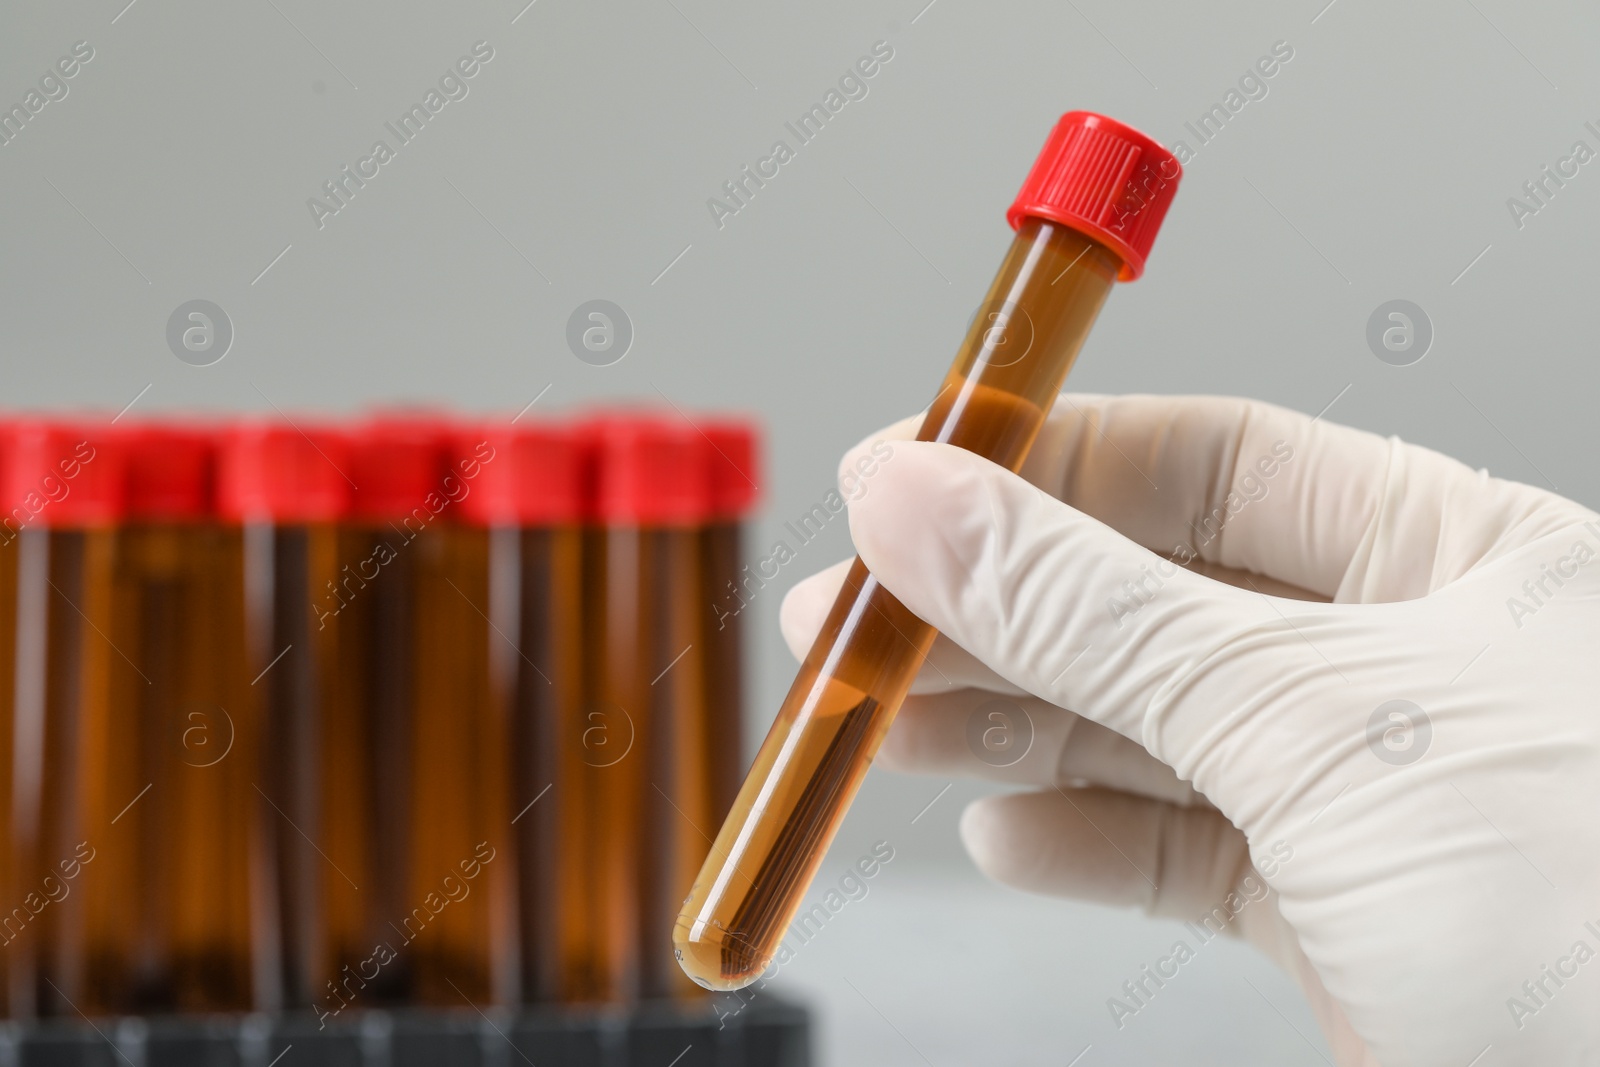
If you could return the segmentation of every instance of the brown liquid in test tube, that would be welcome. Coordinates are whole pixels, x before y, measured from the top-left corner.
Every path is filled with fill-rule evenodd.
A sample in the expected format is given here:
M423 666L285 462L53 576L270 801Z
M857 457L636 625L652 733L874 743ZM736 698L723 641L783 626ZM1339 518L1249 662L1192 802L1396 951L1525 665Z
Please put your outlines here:
M356 985L337 967L329 936L329 902L360 887L353 873L342 869L312 842L323 841L332 829L323 789L332 769L326 759L330 708L338 700L333 667L341 655L338 627L321 623L318 612L342 580L338 525L346 513L349 492L344 435L297 418L296 425L247 422L229 427L220 437L216 489L231 583L242 592L249 716L260 726L251 826L251 921L253 1001L258 1009L333 1007L358 996Z
M322 714L320 800L323 815L320 845L330 865L347 876L324 882L324 920L334 989L321 988L316 1006L331 1011L345 1001L361 1007L401 1001L410 993L415 953L402 950L404 925L411 903L414 734L419 714L422 662L436 650L420 642L421 600L430 578L441 570L445 544L440 528L449 504L443 488L443 426L438 419L420 414L390 414L364 420L350 432L344 468L351 484L349 510L338 531L337 578L315 601L316 627L333 631L338 653L330 702Z
M10 1010L17 1017L118 1010L131 1003L134 932L107 910L107 893L130 895L136 892L138 836L113 822L120 808L134 798L137 787L122 795L123 777L113 773L125 760L110 712L116 651L108 640L116 610L115 572L123 497L122 442L106 421L95 423L18 422L7 448L4 496L9 516L16 524L16 647L12 739L11 854L7 860L14 891L20 893L29 919L20 931L6 930Z
M514 952L498 966L516 965L500 994L532 1003L552 1003L567 997L577 960L567 914L577 892L573 870L585 844L573 793L582 729L582 653L581 528L584 484L577 441L566 427L502 420L459 432L454 445L455 474L466 488L453 534L461 554L474 560L474 583L484 611L470 628L477 669L488 678L488 697L510 740L502 753L509 771L510 803L489 837L499 875L517 882L511 913L499 922L516 934L496 933L497 943Z
M673 935L676 955L687 975L706 988L728 990L747 986L767 969L936 633L881 586L857 559L812 647L678 916ZM1018 470L1115 280L1136 278L1182 173L1175 158L1153 140L1113 120L1074 111L1059 121L1008 216L1018 233L919 431L918 440L956 444L1012 470Z
M611 973L608 998L681 996L696 993L664 954L640 949L667 942L681 890L703 851L708 818L704 768L706 719L702 682L700 532L711 504L705 438L690 425L644 416L615 415L591 420L585 432L593 456L594 512L603 529L603 596L588 726L581 740L596 834L603 842L595 870L597 889L612 896L614 913L632 926L610 945L621 973Z
M485 530L471 522L470 506L494 449L479 440L461 451L446 431L439 440L449 467L438 474L437 515L404 552L425 551L426 568L418 573L415 629L417 694L410 744L409 873L402 885L406 898L399 913L391 916L390 940L414 970L412 997L419 1003L458 1006L514 1003L519 979L512 816L509 799L513 729L509 708L490 676L490 664L503 654L515 660L514 627L506 620L507 604L494 587L494 551Z
M9 844L13 830L13 752L17 602L17 536L24 520L14 513L7 472L7 457L14 431L10 421L0 421L0 831L8 843L0 855L0 900L17 900L21 881L15 873L14 856ZM10 949L19 932L0 922L0 1016L10 1016Z
M130 973L134 1006L142 1010L241 1011L251 1007L249 823L256 798L256 728L248 706L249 679L242 656L243 618L212 505L213 435L198 428L166 425L132 428L128 434L126 516L117 571L118 611L109 638L127 657L114 662L113 718L116 752L110 767L116 790L139 798L117 816L117 844L125 834L135 843L138 878L134 890L108 886L105 905L116 926L133 931ZM98 897L101 883L88 879L85 890Z

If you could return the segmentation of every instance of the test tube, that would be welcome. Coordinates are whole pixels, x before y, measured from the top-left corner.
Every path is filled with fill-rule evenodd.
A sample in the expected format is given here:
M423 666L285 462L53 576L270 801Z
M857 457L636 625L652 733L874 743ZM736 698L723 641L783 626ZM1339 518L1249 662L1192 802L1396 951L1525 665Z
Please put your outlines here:
M731 990L750 984L766 970L936 633L881 586L857 558L800 671L680 912L673 933L676 956L689 976L708 989ZM1019 469L1114 281L1136 279L1182 174L1177 160L1157 142L1119 122L1087 112L1069 112L1059 120L1007 217L1017 234L923 422L917 439L961 446L1012 470Z
M582 609L581 564L584 485L580 451L570 427L504 420L461 429L456 441L456 470L464 488L457 536L480 568L483 617L472 621L477 669L488 678L490 702L509 739L509 806L488 838L498 854L480 877L496 911L495 932L515 928L514 982L505 982L497 1000L515 992L524 1003L558 1003L570 993L580 963L571 910L584 905L575 879L586 844L573 789L582 765L577 758L582 730ZM513 914L498 915L501 886L514 874Z
M711 515L701 535L701 565L705 591L703 595L703 624L705 705L707 717L705 766L707 770L708 810L714 820L724 817L731 808L743 773L744 652L743 521L759 494L756 429L748 423L731 417L703 420L699 425L710 446Z
M448 434L440 445L450 464L433 496L429 525L413 543L429 541L417 577L415 678L418 693L410 739L409 866L403 912L393 917L395 947L412 962L412 997L419 1003L460 1007L512 1003L516 998L517 954L513 871L508 839L513 831L508 795L511 740L504 707L496 703L489 672L498 610L490 586L489 545L470 528L464 508L483 473L481 453L456 454Z
M450 505L443 487L445 428L442 418L420 412L392 412L363 419L347 436L345 472L352 483L348 512L338 531L337 574L313 608L319 626L334 630L333 692L322 716L320 798L323 815L321 845L330 865L350 876L323 880L323 911L333 987L319 990L319 1005L326 1010L343 1002L366 1006L402 1001L410 991L416 954L401 950L402 921L412 907L413 737L420 711L418 663L435 651L420 639L425 613L420 601L430 576L440 572L446 548L440 529Z
M596 765L592 783L604 794L616 793L633 811L596 832L612 835L612 848L627 850L620 862L631 865L633 938L628 946L634 992L648 999L698 994L663 952L647 951L668 941L681 890L699 860L709 819L705 763L707 723L703 678L701 535L711 504L707 440L692 424L642 415L615 415L592 420L587 430L594 453L594 511L604 528L603 634L599 646L598 704L591 708L585 755Z
M84 888L116 926L133 931L134 1006L142 1010L241 1011L251 1005L250 881L249 816L255 802L255 722L248 706L249 679L242 657L242 615L228 609L228 562L213 507L214 434L197 426L161 422L131 428L127 445L126 522L117 575L119 600L112 640L129 654L114 691L114 720L121 756L114 765L122 792L140 797L119 816L117 838L136 842L137 891L91 879Z
M330 885L360 891L354 875L331 861L324 848L323 754L325 718L337 696L333 666L340 654L338 627L325 617L330 590L338 597L342 581L338 525L346 516L352 483L346 471L345 438L338 430L303 419L280 422L246 420L226 428L219 440L216 490L232 598L244 622L244 660L252 715L259 724L258 762L250 826L252 978L254 1006L262 1010L315 1006L329 1010L356 995L350 980L334 965L325 912Z
M109 640L116 611L115 572L124 499L122 438L108 422L18 420L5 453L4 494L17 555L10 857L14 894L5 917L11 1012L16 1017L113 1011L130 1002L131 931L107 920L102 900L91 907L84 890L91 880L131 895L137 840L114 824L118 809L135 799L136 790L121 792L129 752L115 747L111 705L116 660L125 654Z
M0 832L7 842L0 867L0 900L11 902L18 882L13 873L13 856L8 847L12 831L13 753L17 593L17 536L19 529L8 494L7 457L13 425L9 420L0 420ZM0 1017L10 1016L10 954L6 949L22 930L8 911L0 910Z

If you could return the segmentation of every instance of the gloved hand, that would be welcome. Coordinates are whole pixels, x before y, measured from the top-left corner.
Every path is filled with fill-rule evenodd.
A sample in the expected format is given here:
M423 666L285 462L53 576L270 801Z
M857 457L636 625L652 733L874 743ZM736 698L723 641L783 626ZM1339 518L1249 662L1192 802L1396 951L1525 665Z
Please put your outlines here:
M942 634L877 758L883 766L948 776L971 773L1040 788L977 800L963 814L960 834L979 868L1018 888L1126 906L1245 936L1298 977L1339 1063L1408 1067L1597 1064L1600 1053L1600 515L1552 493L1497 479L1424 449L1242 399L1066 396L1057 404L1020 477L953 446L912 442L920 415L884 431L893 453L862 477L856 464L870 440L844 460L851 533L862 559L887 588ZM840 566L801 582L783 604L783 632L797 655L805 653L844 575ZM1011 766L984 751L989 722L1032 738ZM1150 1000L1108 989L1132 1015ZM1156 968L1171 978L1185 961L1171 958Z

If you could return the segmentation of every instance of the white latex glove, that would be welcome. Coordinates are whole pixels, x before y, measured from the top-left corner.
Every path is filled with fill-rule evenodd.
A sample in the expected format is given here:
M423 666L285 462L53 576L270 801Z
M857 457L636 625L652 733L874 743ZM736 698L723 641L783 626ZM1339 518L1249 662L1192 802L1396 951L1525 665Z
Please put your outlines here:
M942 635L878 758L895 769L995 777L1046 789L981 799L963 813L961 835L979 867L997 880L1035 892L1079 897L1226 928L1257 944L1299 978L1339 1063L1409 1067L1600 1064L1600 516L1558 495L1494 478L1431 451L1243 399L1067 396L1058 403L1020 478L953 446L911 442L919 416L887 430L892 456L846 481L852 539L871 572ZM973 716L1003 695L1032 719L1033 745L1012 767L993 768L969 742ZM844 572L837 567L797 585L783 606L784 635L798 655L807 650ZM1172 565L1194 553L1197 568L1234 576L1244 589ZM1266 595L1297 588L1330 604ZM1241 902L1263 874L1273 893Z

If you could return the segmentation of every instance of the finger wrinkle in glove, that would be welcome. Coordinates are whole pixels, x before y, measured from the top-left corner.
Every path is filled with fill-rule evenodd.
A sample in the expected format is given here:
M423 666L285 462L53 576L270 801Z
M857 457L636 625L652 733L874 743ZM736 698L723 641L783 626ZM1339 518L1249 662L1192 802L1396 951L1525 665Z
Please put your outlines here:
M1335 599L1340 602L1375 603L1417 599L1443 588L1469 572L1551 530L1571 524L1586 510L1538 488L1493 477L1437 452L1391 437L1374 509L1357 551L1353 554Z
M1311 705L1336 692L1345 700L1350 686L1310 647L1295 626L1308 626L1309 619L1293 624L1274 614L1231 631L1212 634L1204 644L1168 639L1153 630L1148 642L1150 647L1188 647L1190 654L1152 669L1152 653L1144 641L1120 651L1123 664L1110 666L1109 674L1141 669L1162 679L1150 694L1137 735L1145 747L1171 764L1177 774L1226 811L1246 832L1259 832L1275 822L1273 813L1292 809L1301 792L1329 768L1350 757L1363 744L1359 724L1353 720L1348 743L1333 749L1292 722L1281 721L1276 708ZM1295 779L1273 794L1241 787L1240 767L1258 766L1265 759L1301 769Z

